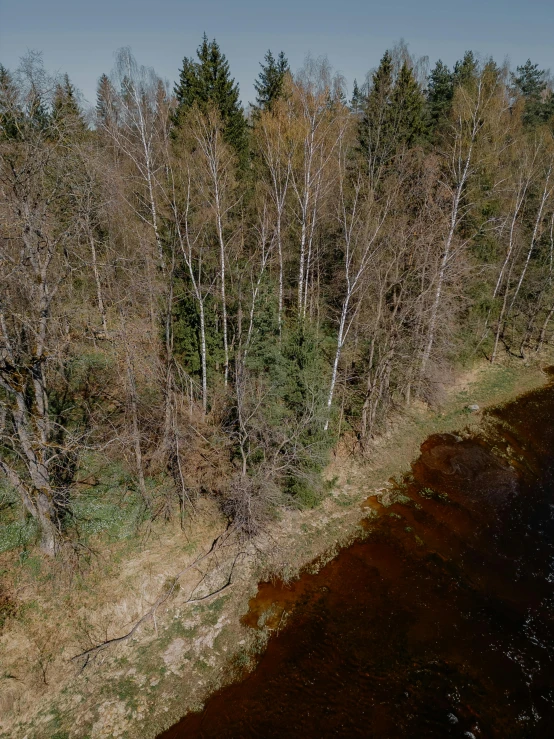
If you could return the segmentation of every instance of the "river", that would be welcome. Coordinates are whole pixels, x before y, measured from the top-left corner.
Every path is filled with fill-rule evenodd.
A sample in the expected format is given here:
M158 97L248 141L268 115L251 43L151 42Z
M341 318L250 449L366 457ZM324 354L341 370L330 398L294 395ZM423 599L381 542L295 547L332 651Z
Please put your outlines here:
M262 614L270 612L272 624L282 628L272 636L256 668L242 680L213 694L200 714L190 714L161 736L165 739L201 737L419 737L485 737L554 737L554 388L552 384L487 413L486 430L474 436L435 435L425 441L409 475L388 496L390 505L384 507L374 498L366 501L379 515L366 521L367 535L342 551L316 574L304 574L292 585L261 583L244 621L255 628Z

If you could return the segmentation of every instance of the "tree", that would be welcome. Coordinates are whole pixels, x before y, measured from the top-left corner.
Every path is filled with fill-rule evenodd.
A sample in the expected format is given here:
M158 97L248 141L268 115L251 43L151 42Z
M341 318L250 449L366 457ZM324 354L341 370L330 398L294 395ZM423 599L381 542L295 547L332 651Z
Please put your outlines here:
M394 85L392 58L390 52L386 50L377 69L372 75L371 88L367 97L363 118L360 124L359 135L360 148L366 162L370 180L375 181L379 178L380 171L389 160L394 150L395 144L390 113L390 96Z
M0 136L5 139L16 138L19 132L19 126L21 123L22 111L19 106L18 93L16 85L10 72L4 66L0 64Z
M5 267L0 273L0 470L20 496L22 504L38 525L43 552L54 555L60 547L62 522L70 506L70 488L76 469L79 433L71 433L68 408L63 404L64 380L68 375L70 349L63 333L67 328L62 312L68 276L74 264L73 256L76 231L76 217L71 207L72 163L56 125L45 125L50 116L37 118L37 110L43 110L53 86L37 58L31 55L25 58L19 72L19 83L3 101L4 113L17 122L17 135L0 143L0 186L2 194L2 238L0 242L0 261ZM71 396L66 385L65 397Z
M352 96L350 104L350 108L353 113L356 114L362 109L363 105L363 96L362 92L359 87L356 79L354 79Z
M338 180L337 220L343 245L342 249L344 261L343 268L345 285L342 299L336 348L327 400L327 409L328 415L323 429L327 431L329 424L329 416L332 406L339 364L344 346L359 308L359 295L364 283L366 273L379 247L379 237L392 200L390 194L381 202L370 193L360 172L349 182L348 165L348 147L343 140L339 141Z
M317 228L324 215L326 197L330 194L338 173L335 160L340 142L347 126L347 108L340 101L336 103L342 80L332 77L327 60L313 60L309 58L295 81L289 102L292 119L291 132L294 136L295 148L291 171L291 188L296 200L296 217L300 228L298 264L298 317L302 322L306 317L309 305L313 306L312 288L318 281L319 266L317 255Z
M444 221L444 232L432 290L432 300L427 324L420 368L420 384L424 377L436 339L441 302L455 255L458 250L456 240L461 221L468 218L475 205L469 185L476 171L493 152L490 142L485 143L488 135L491 139L491 129L505 111L502 87L496 71L485 65L484 70L478 70L473 84L460 85L455 94L452 115L452 124L444 135L444 145L446 149L444 176L440 183L445 193L445 202L448 214Z
M278 322L279 334L281 338L283 323L285 276L284 265L284 250L283 237L286 227L285 216L296 143L289 135L289 107L285 101L281 99L273 107L272 111L262 111L256 119L253 131L255 150L259 155L260 167L258 173L259 182L265 184L271 201L273 217L273 230L278 256Z
M411 147L421 139L425 131L424 109L425 101L422 91L413 74L411 67L405 61L402 65L393 88L391 98L391 113L394 123L394 128L398 149L402 146Z
M395 77L392 55L387 50L373 76L371 89L367 97L363 119L360 125L359 138L361 150L367 163L370 180L373 184L379 180L385 169L399 152L414 145L423 135L425 128L424 112L425 99L408 60L403 60Z
M547 121L554 113L553 96L552 92L548 93L544 70L539 70L538 65L532 63L529 58L525 64L516 68L516 74L512 74L512 79L515 89L524 98L524 105L523 120L524 124L530 127L534 127Z
M216 110L222 122L225 141L234 148L242 167L246 165L248 149L247 125L240 102L238 85L230 75L229 63L215 40L209 42L205 33L202 42L197 50L198 61L185 57L178 81L174 90L177 101L177 108L175 118L176 125L179 126L185 114L195 105L205 114L212 106Z
M52 120L54 125L58 127L63 134L67 136L68 133L81 134L86 130L86 125L80 108L77 99L75 88L70 81L69 77L66 73L63 78L63 82L57 84L54 93L52 104Z
M187 119L189 154L194 148L197 167L195 173L197 180L198 193L215 237L219 255L219 277L221 304L224 359L224 382L226 388L229 380L230 355L228 321L227 272L229 237L228 227L231 214L236 207L240 198L237 192L235 173L236 158L231 147L225 143L222 131L223 126L217 109L213 105L204 115L197 107L193 108ZM191 256L184 256L190 273ZM195 286L195 293L200 297ZM189 245L187 253L191 254Z
M434 131L445 123L452 104L453 94L453 75L445 64L439 59L429 76L427 95L427 104L431 130Z
M254 85L257 94L256 101L257 110L271 110L275 101L282 97L284 93L284 82L286 74L289 73L289 65L283 51L279 52L276 60L269 49L264 58L265 63L260 63L262 69Z
M460 86L466 86L476 79L478 72L478 64L474 54L472 51L466 51L462 59L455 63L452 78L454 88Z
M548 132L539 130L528 140L523 136L517 151L518 159L513 171L509 172L509 176L512 181L510 203L509 228L506 253L494 289L493 298L498 298L500 307L491 355L491 363L496 360L499 344L505 336L508 320L518 302L522 286L533 266L532 259L540 249L541 236L546 224L550 223L551 215L547 216L554 192L554 153L552 147L552 137ZM520 303L518 313L525 313L525 306ZM529 337L525 332L521 344L525 343ZM550 262L551 253L546 261Z
M151 69L139 66L128 47L118 50L113 80L101 78L99 91L98 120L102 132L126 158L133 167L144 190L136 206L143 215L145 202L147 214L146 218L151 227L157 248L160 265L164 267L164 259L158 201L160 186L159 173L162 169L169 124L170 111L169 102L163 90L160 96L160 80Z
M96 114L97 126L109 126L111 116L117 117L117 111L116 92L110 79L106 74L102 74L98 82L97 91L97 100L95 112Z

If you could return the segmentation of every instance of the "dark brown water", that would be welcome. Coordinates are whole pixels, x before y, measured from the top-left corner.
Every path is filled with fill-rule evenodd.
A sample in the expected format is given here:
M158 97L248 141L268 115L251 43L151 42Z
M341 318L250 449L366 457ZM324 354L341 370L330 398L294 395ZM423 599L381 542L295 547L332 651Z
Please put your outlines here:
M261 584L246 621L255 627L260 615L271 606L275 625L287 613L286 625L270 642L257 667L245 680L215 693L202 713L189 715L163 735L164 739L192 737L488 737L553 737L554 729L554 386L526 395L503 409L488 414L495 425L486 435L464 440L452 435L431 436L422 446L421 455L401 488L404 499L379 513L367 538L347 548L316 575L305 574L292 586Z

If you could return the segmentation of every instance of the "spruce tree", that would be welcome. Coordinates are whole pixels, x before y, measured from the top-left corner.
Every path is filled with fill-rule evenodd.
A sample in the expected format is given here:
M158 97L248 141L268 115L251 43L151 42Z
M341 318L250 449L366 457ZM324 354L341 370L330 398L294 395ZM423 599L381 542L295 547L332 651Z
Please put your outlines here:
M364 100L363 95L359 87L356 79L354 79L352 96L350 104L350 108L352 112L356 114L362 109Z
M285 76L289 70L289 64L282 50L278 55L276 60L271 51L269 49L264 58L265 64L260 62L261 70L257 79L254 84L257 95L256 102L256 110L270 110L275 100L283 97Z
M101 126L106 125L114 114L114 106L116 98L113 86L109 78L106 74L102 74L98 82L97 93L96 114L97 124Z
M174 89L178 104L175 121L178 127L185 114L196 104L204 113L210 105L214 105L220 116L224 129L223 133L225 141L234 148L242 166L246 164L248 150L247 125L240 102L238 85L230 75L229 65L225 56L221 51L215 39L209 42L205 33L202 42L197 50L198 61L185 57L178 81Z
M374 178L382 167L389 164L397 153L405 146L411 147L423 138L425 131L425 97L407 61L403 61L395 80L392 55L387 51L383 57L378 68L373 75L371 89L366 99L363 119L360 124L359 133L360 148L367 160L370 177Z
M377 69L373 74L371 89L367 97L363 117L359 129L359 142L360 148L368 163L370 177L374 174L379 167L389 159L394 144L390 105L390 100L393 87L393 68L392 57L388 49L383 56Z
M420 86L416 80L410 66L404 61L395 82L391 97L391 109L397 149L402 145L410 147L422 139L425 129L425 100Z
M52 120L54 124L60 131L62 135L70 131L76 132L78 131L82 132L87 128L81 111L76 98L76 91L69 79L69 75L65 74L62 83L57 84L52 103Z
M446 119L451 108L453 96L453 75L445 64L439 59L429 76L427 95L427 107L430 127L432 131L437 130Z

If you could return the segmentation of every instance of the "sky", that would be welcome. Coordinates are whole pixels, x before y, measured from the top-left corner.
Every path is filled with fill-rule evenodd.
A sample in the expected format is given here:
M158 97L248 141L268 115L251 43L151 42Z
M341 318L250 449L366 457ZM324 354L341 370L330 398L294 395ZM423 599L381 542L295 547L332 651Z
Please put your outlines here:
M174 84L184 56L194 56L204 32L217 40L239 85L244 105L255 100L253 84L266 51L285 52L293 71L299 68L308 52L315 57L326 55L334 69L344 75L351 91L353 78L363 81L367 72L376 66L384 51L403 37L414 56L428 56L432 66L439 57L451 66L468 48L501 62L508 58L513 68L530 58L542 68L554 68L554 0L336 0L330 3L322 0L60 0L0 0L0 62L10 69L17 67L20 58L28 49L41 51L47 71L67 73L89 103L95 103L97 77L113 68L115 50L123 46L130 46L139 64L153 67L160 76Z

